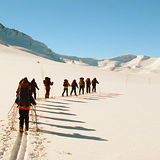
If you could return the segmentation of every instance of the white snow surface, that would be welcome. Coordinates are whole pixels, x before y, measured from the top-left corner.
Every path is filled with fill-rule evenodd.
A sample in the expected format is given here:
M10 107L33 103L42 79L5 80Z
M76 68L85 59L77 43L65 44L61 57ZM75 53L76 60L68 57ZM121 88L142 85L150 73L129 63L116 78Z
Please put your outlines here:
M0 44L6 45L7 46L11 45L13 46L17 46L23 51L24 51L52 60L69 64L76 64L82 66L88 66L86 65L94 66L110 71L115 71L122 72L120 71L139 72L156 72L160 73L160 62L159 58L158 58L142 55L127 54L112 58L99 59L91 58L87 58L89 57L83 58L74 56L70 56L58 54L54 52L43 43L36 40L32 39L32 37L15 29L11 29L4 26L0 23Z
M126 68L120 72L115 72L91 66L78 65L71 63L62 63L49 60L29 53L27 49L14 46L7 46L0 44L0 65L1 81L0 85L1 91L0 95L1 99L0 104L0 159L5 160L10 159L41 160L130 160L160 160L160 154L159 150L160 146L160 125L160 99L160 77L159 73L150 72L151 69L157 69L159 59L137 56L131 61L125 62L134 67L147 66L145 69L138 72L132 72L132 70ZM39 132L35 131L36 127L34 123L34 114L30 111L33 115L30 115L30 127L29 134L20 136L18 132L18 112L15 120L14 129L11 131L11 126L12 114L8 114L14 102L16 94L16 90L19 82L23 77L27 77L30 82L34 77L40 89L37 93L38 100L36 100L37 104L36 108ZM66 77L71 83L74 78L78 83L81 76L93 79L95 76L99 82L97 86L97 93L93 93L75 96L61 97L63 89L63 81ZM43 80L45 76L49 76L54 83L51 89L50 99L44 99L44 91ZM147 63L151 63L152 60L152 64L148 67Z

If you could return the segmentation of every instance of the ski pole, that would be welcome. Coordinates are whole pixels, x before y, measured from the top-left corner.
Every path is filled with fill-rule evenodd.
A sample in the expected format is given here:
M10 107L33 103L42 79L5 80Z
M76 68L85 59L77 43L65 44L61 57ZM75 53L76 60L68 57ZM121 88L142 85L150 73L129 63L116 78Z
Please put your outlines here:
M15 101L14 103L11 107L8 113L9 115L11 111L15 106Z
M41 64L41 69L42 81L46 78L44 78L44 73L42 63ZM44 96L45 94L45 84L44 86ZM45 95L44 97L46 98Z
M14 114L12 118L12 124L11 129L14 129L14 125L17 114L18 110L18 108L16 108L15 114L13 113Z
M39 89L38 91L38 100L39 98Z
M53 85L52 87L51 94L51 98L53 98Z
M33 110L35 113L35 119L36 127L36 131L40 131L39 130L37 122L37 116L36 111L36 107L32 105Z
M98 88L100 94L101 92L100 86L99 85Z
M34 122L33 111L33 106L31 110L32 122Z

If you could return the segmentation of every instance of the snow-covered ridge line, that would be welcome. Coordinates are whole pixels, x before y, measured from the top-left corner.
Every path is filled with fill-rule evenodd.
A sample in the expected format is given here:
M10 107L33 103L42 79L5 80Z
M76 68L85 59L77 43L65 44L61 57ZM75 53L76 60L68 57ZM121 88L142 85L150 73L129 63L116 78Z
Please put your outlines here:
M59 62L76 64L77 65L89 66L93 66L105 69L105 70L114 71L127 71L129 70L135 72L142 71L149 72L147 71L156 72L160 72L160 62L159 58L156 58L148 56L141 55L127 54L117 57L111 58L102 59L88 58L82 58L74 56L61 55L54 52L43 43L36 40L33 40L30 36L15 29L11 29L7 28L0 23L0 44L7 46L11 45L12 46L16 46L21 47L18 49L24 50L28 52L48 59Z
M118 57L112 58L108 58L102 61L100 61L98 62L98 66L107 70L118 71L131 71L135 72L142 71L148 72L149 71L156 72L160 72L160 62L159 58L152 57L143 55L139 55L127 54Z
M0 36L6 44L13 46L17 46L19 47L28 49L28 53L29 52L36 55L46 58L56 61L63 62L56 53L55 53L44 44L44 43L34 40L29 36L28 35L21 32L17 30L13 29L11 29L7 28L0 23Z
M43 43L36 40L34 40L29 36L28 35L21 32L15 29L11 29L7 28L0 23L0 36L3 40L4 42L2 43L0 42L2 44L6 43L6 44L14 46L17 46L28 49L30 53L43 57L49 59L56 61L65 63L69 61L75 63L79 62L85 64L83 63L88 64L92 66L97 66L97 60L93 58L81 58L73 56L67 56L58 54L54 52Z

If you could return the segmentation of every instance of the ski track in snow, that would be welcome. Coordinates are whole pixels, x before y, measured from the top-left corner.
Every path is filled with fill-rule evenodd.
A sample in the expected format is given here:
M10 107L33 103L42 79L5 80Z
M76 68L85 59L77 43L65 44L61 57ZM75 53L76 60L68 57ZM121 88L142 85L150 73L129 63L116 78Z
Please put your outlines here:
M53 134L59 136L74 138L88 139L93 140L103 141L107 141L108 140L99 137L89 136L78 134L72 134L60 133L47 130L46 129L41 127L39 132L36 132L35 129L36 125L35 124L35 114L31 109L30 114L30 130L28 135L23 134L18 132L16 139L13 144L11 150L11 148L8 143L8 139L13 141L11 137L12 132L15 132L14 133L18 131L18 117L16 117L14 128L16 130L11 130L10 127L5 128L4 131L3 135L1 140L2 146L0 149L0 159L5 159L6 155L5 154L9 152L10 149L11 151L9 160L23 160L32 159L37 160L40 158L45 159L46 152L45 154L44 140L45 142L47 138L43 138L42 134ZM43 118L50 118L48 117L44 117L39 115L39 113L44 112L50 112L52 115L53 111L53 105L48 105L51 103L58 104L56 109L55 107L54 109L58 111L56 112L55 110L54 114L62 114L70 116L74 116L77 114L72 114L67 111L69 111L69 107L67 107L67 104L72 103L87 103L93 100L104 99L108 97L112 98L119 95L118 94L110 93L106 94L100 93L97 94L93 93L94 94L90 93L91 94L87 94L76 96L61 97L57 97L46 99L40 98L40 99L36 101L38 102L36 109L38 113L37 118L38 116L38 123L39 127L41 125L45 125L45 123L43 124ZM83 127L76 127L72 129L76 129L85 130L91 131L94 131L94 129L90 129ZM72 122L80 123L84 123L86 122L76 120L72 120ZM11 117L9 118L8 119L10 126L12 123L11 124L12 117ZM51 124L47 124L51 127L55 126L56 125ZM65 106L61 107L58 105L63 105L61 104L66 104ZM63 126L56 126L57 127L63 128ZM62 120L67 121L67 119L60 119ZM28 140L31 138L32 136L32 140Z
M11 153L10 160L16 160L14 159L23 160L24 158L26 147L27 137L22 135L23 134L18 132L17 138L14 145Z
M41 136L42 133L39 133L35 131L35 125L34 120L35 122L35 117L34 113L30 112L30 119L33 121L30 121L30 130L27 135L24 133L22 133L18 132L19 121L18 116L19 118L19 114L17 113L14 124L13 129L11 129L13 124L12 121L14 118L12 117L15 112L14 110L18 108L12 108L9 115L8 116L8 122L4 122L2 121L3 124L1 124L2 130L2 131L0 134L2 138L0 140L0 159L5 160L7 159L12 160L26 160L31 159L38 160L40 156L41 158L41 153L44 154L43 151L44 148L42 143L44 140ZM28 146L32 148L32 150L30 151L28 150ZM29 141L30 137L34 137L31 140L30 139ZM8 125L7 125L3 123L8 123Z
M23 160L25 158L25 154L27 150L27 143L28 139L27 141L28 136L24 134L22 138L22 140L21 144L18 154L17 158L18 156L17 160Z

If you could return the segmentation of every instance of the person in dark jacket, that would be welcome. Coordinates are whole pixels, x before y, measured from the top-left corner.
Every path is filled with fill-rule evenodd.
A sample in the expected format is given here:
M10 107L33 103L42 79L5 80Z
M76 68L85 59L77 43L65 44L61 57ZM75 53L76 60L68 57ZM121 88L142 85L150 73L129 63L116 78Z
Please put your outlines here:
M92 81L92 92L96 92L96 84L100 84L99 83L95 77Z
M49 98L50 90L50 86L53 85L53 81L52 83L49 77L45 77L45 80L43 82L45 86L46 91L45 98Z
M76 90L76 86L78 89L78 85L75 79L74 79L71 85L72 87L72 89L70 94L71 96L73 92L74 90L74 92L77 97Z
M90 93L90 87L91 83L90 78L87 78L86 81L86 92L89 93Z
M20 116L19 121L19 131L22 132L23 132L23 131L24 121L25 123L25 131L26 135L28 130L29 130L29 112L31 104L36 105L36 103L34 99L31 94L30 89L30 85L27 79L28 78L24 78L19 85L19 92L16 98L15 103L19 104L18 105L19 112Z
M39 91L39 89L36 82L35 81L34 77L31 82L31 91L33 95L34 93L34 99L36 99L36 87Z
M79 83L79 94L81 94L81 90L82 90L82 94L84 94L84 92L85 84L84 79L85 78L81 77Z

